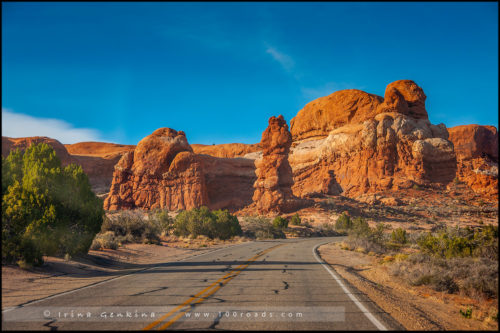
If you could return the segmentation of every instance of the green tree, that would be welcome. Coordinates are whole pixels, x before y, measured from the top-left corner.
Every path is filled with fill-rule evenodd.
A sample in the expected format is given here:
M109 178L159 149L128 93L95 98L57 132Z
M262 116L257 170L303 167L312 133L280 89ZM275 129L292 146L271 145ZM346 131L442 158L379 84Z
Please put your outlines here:
M288 227L288 220L280 216L278 216L274 218L273 222L273 226L276 228L278 228L283 229Z
M301 219L298 214L297 212L296 214L292 216L290 223L293 225L300 225L301 223Z
M43 255L58 255L83 253L87 252L96 233L100 230L104 213L102 202L91 190L88 179L80 166L73 164L63 168L53 148L45 143L30 146L24 153L17 151L11 152L7 158L2 160L2 186L2 259L9 262L20 260L30 264L41 264Z
M335 230L341 232L348 232L346 231L352 228L352 222L348 214L342 213L337 219L336 223L335 224Z

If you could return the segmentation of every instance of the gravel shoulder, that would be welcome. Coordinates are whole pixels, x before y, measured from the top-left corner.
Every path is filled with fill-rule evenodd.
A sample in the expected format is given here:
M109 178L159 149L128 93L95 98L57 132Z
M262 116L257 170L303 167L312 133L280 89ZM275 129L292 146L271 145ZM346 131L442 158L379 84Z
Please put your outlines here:
M438 292L426 287L413 287L393 276L388 273L388 264L381 264L381 258L356 252L341 249L338 243L332 243L320 246L318 251L323 260L329 264L346 280L352 285L367 296L408 330L498 330L498 322L493 320L488 312L494 305L498 310L498 304L491 301L479 303L475 300L457 295ZM474 310L471 319L466 319L460 314L460 310L464 310L469 306L473 306Z

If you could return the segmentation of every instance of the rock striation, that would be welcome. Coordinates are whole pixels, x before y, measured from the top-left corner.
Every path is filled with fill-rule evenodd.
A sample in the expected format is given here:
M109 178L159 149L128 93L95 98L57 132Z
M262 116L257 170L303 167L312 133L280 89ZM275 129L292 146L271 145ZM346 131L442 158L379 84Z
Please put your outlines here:
M294 141L289 157L294 179L293 192L296 196L305 197L342 194L351 197L355 197L361 194L391 189L395 190L409 188L415 184L428 185L434 183L446 184L453 180L456 169L456 158L452 144L448 139L448 133L444 124L434 125L429 122L425 105L426 97L422 89L411 80L400 80L387 85L384 98L357 90L343 90L311 102L304 107L291 122L291 133Z
M292 192L293 178L292 170L288 161L288 156L292 142L292 137L285 120L281 114L279 117L270 117L267 129L263 132L260 144L263 150L261 159L255 160L257 179L254 185L255 191L253 195L253 200L259 213L280 212L284 212L289 210L293 207L294 201L294 197Z
M449 129L450 139L453 142L458 161L457 176L458 180L464 182L473 190L477 193L486 197L494 199L497 198L498 192L498 133L496 127L490 126L468 125L454 127Z

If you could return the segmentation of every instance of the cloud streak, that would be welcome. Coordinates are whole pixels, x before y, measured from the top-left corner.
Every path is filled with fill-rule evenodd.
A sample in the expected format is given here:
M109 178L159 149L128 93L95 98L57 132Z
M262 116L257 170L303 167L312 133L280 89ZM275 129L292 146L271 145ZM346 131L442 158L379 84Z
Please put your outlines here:
M274 47L268 47L266 51L266 53L270 54L273 58L275 60L288 72L290 73L293 69L295 65L295 63L293 59L288 55L279 51Z
M76 128L71 124L59 119L41 118L34 117L20 113L16 113L6 108L2 108L2 136L12 137L17 138L21 137L40 136L45 136L56 139L64 144L69 144L86 141L102 141L99 131L94 129L82 128Z

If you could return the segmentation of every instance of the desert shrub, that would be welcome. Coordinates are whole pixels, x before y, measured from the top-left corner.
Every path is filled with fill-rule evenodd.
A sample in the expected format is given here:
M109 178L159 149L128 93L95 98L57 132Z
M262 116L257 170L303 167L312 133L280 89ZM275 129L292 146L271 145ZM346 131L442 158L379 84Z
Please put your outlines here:
M116 237L113 231L107 231L101 234L97 234L94 239L90 248L91 250L110 249L117 249L119 245Z
M406 260L400 260L393 263L390 268L389 272L393 275L402 277L412 285L427 285L435 290L450 293L460 293L477 299L488 298L498 298L498 261L487 258L458 257L449 259L433 256L427 253L415 253L408 256Z
M317 230L320 236L327 236L325 237L334 236L338 236L339 234L335 229L335 228L334 224L330 223L325 223L318 226Z
M87 177L79 165L71 164L63 168L53 148L45 143L32 145L23 152L18 150L11 152L7 158L2 158L2 260L6 262L22 261L28 264L41 264L43 255L71 255L87 252L95 235L101 227L104 213L102 200L97 197L92 191Z
M158 225L162 232L167 233L174 228L174 219L169 215L168 210L157 209L157 210L150 211L148 215L148 220Z
M407 237L406 230L405 230L401 228L396 228L398 229L393 230L391 236L392 243L393 242L399 244L405 244L408 242Z
M475 256L476 257L484 257L498 260L498 227L489 226L473 229L469 228L457 229L459 228L449 229L441 229L436 233L429 232L418 239L417 243L422 252L442 258L465 257Z
M348 231L348 230L352 228L352 222L348 214L342 213L337 219L337 220L335 224L335 229L339 232L344 233Z
M143 212L139 210L133 211L122 211L105 218L101 229L101 233L112 231L119 245L127 243L138 243L159 244L161 240L161 235L165 233L170 226L169 224L164 222L156 216L157 212L150 213L146 219Z
M293 225L300 225L301 223L301 219L298 214L297 212L296 214L292 216L290 223Z
M283 229L288 227L288 221L287 219L280 216L278 216L274 218L273 222L273 226L277 228Z
M281 239L286 238L286 236L281 228L274 227L269 219L262 217L248 217L245 224L246 229L244 235L250 238L263 239Z
M200 235L206 236L212 239L215 238L219 238L223 240L228 239L234 236L241 235L242 231L238 220L236 216L232 215L226 210L220 210L211 212L208 208L203 206L199 208L195 208L189 211L183 211L176 216L174 224L174 233L178 236L191 236L196 237Z

